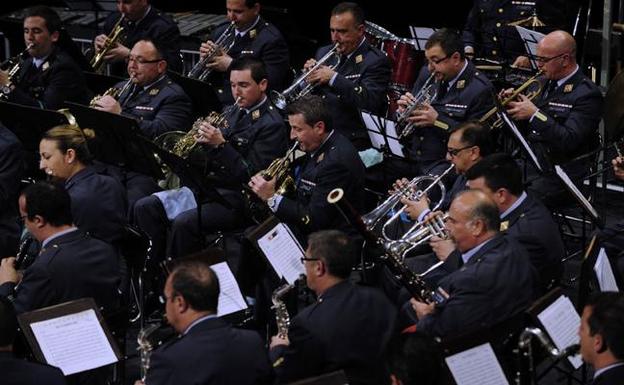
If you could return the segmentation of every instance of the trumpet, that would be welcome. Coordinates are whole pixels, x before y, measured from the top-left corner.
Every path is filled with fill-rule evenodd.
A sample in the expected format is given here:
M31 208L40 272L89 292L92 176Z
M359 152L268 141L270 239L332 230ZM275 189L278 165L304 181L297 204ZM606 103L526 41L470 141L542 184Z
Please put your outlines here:
M412 134L415 128L414 123L409 121L410 116L412 112L426 104L430 104L437 96L437 84L435 81L435 72L433 72L425 82L411 103L397 116L397 126L401 131L399 134L399 139L405 138Z
M313 83L309 83L306 79L309 75L323 65L327 63L332 70L334 70L338 67L339 61L339 56L337 52L338 44L337 42L331 49L310 68L293 81L293 83L288 88L281 92L273 91L271 93L271 99L274 105L281 110L285 109L287 105L310 93L313 89L317 87L317 84Z
M292 147L289 149L284 157L276 159L264 170L259 173L265 180L270 180L276 177L276 194L283 195L289 191L294 190L295 186L294 180L292 178L289 173L290 164L292 155L299 145L299 141L295 141Z
M454 169L454 164L451 164L443 173L438 176L433 176L429 175L416 177L411 180L404 186L393 193L383 202L377 207L362 217L362 220L369 230L374 229L386 215L393 212L396 206L404 196L412 200L419 200L428 194L434 187L438 186L440 190L440 198L430 210L436 211L441 205L446 193L446 188L441 180ZM388 234L388 229L390 225L400 218L407 206L405 204L402 208L394 212L392 216L385 222L381 229L381 233L384 239L389 240L393 240ZM426 188L414 191L415 188L424 182L429 182ZM415 230L420 223L416 223L406 234Z
M542 83L537 79L542 73L541 69L533 76L528 79L522 84L520 86L513 90L509 97L502 100L499 105L494 107L491 109L479 119L479 123L485 123L497 113L499 107L505 107L508 103L517 99L517 97L531 86L537 84L538 87L526 93L525 95L529 100L533 100L536 96L540 94L542 90ZM501 118L497 118L491 125L491 129L502 127L503 122Z
M234 44L235 41L234 36L235 21L232 21L223 33L219 36L215 42L216 47L207 54L204 58L199 60L191 69L187 74L187 77L203 81L209 76L212 71L213 70L205 66L209 63L217 56L218 56L222 53L228 53Z
M101 95L97 95L92 98L89 104L89 106L93 108L96 107L98 100L104 96L110 96L117 100L119 100L121 96L125 94L134 83L134 76L131 76L121 88L116 87L112 87L108 89Z
M122 33L124 31L124 27L120 25L125 18L123 13L117 22L116 22L111 31L107 37L100 51L93 56L90 62L91 66L96 73L101 73L103 69L104 63L104 58L110 50L123 40Z
M15 75L20 71L21 65L21 60L22 56L30 50L35 44L31 43L25 48L25 50L20 53L16 56L8 59L0 65L2 68L6 67L8 71L8 83L11 83L14 79ZM0 96L0 100L7 98L9 95L1 91Z

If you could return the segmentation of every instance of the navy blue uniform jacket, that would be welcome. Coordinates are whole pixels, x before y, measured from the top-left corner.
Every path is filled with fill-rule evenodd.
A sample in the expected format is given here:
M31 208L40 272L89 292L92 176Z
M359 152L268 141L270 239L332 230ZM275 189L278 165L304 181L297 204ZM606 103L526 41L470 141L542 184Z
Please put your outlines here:
M150 366L146 379L146 384L155 385L245 385L266 384L270 383L271 369L267 355L259 335L254 331L235 329L217 317L203 321L197 324L186 334L154 351L151 357Z

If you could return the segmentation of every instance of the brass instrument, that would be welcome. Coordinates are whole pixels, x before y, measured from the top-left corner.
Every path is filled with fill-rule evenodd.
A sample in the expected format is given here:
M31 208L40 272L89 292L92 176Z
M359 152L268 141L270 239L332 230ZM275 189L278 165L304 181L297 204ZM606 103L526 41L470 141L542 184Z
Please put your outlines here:
M542 73L541 69L534 75L528 79L521 85L512 91L512 94L508 97L502 100L499 105L494 107L491 109L479 119L479 123L485 123L497 113L499 107L504 107L510 102L516 100L516 98L528 88L533 85L537 83L537 88L530 91L525 94L528 99L533 100L536 96L540 94L542 90L542 86L541 82L537 79ZM491 125L491 129L498 128L502 126L503 122L501 118L497 118Z
M299 145L299 141L295 141L294 145L289 149L284 157L273 160L269 166L264 170L260 171L260 175L266 180L276 179L276 194L282 195L294 189L295 185L294 181L290 175L289 170L292 155Z
M234 44L235 40L234 35L235 22L233 20L226 29L217 39L214 43L216 47L196 63L187 74L187 77L203 81L209 76L213 69L207 67L205 66L209 63L217 56L221 55L223 53L228 53Z
M442 304L449 296L440 288L433 288L425 282L423 278L408 268L402 261L402 255L398 253L392 246L392 241L387 241L371 232L363 222L360 216L344 197L344 191L338 188L331 191L327 197L327 201L332 204L335 204L339 211L356 230L363 236L365 240L383 248L385 252L380 258L384 264L392 274L394 278L398 280L416 300L431 304Z
M121 43L124 38L122 35L124 28L121 24L125 17L123 13L117 22L116 22L111 31L107 37L102 47L98 53L94 54L90 62L90 63L95 73L101 73L104 67L104 58L112 48L113 48L119 43Z
M140 377L142 382L145 382L146 375L150 365L150 357L153 349L153 345L149 338L153 333L159 329L160 324L156 323L141 329L138 334L137 339L138 347L137 345L137 350L139 350L140 356Z
M393 255L400 256L401 260L405 259L408 253L415 248L428 242L432 237L436 236L443 239L448 239L449 235L445 227L445 221L449 215L447 212L442 214L438 214L428 221L418 222L399 239L397 240L388 240L385 246Z
M393 193L382 203L370 212L362 216L362 220L369 230L373 230L381 221L381 219L394 211L396 206L400 203L401 198L405 197L411 200L418 200L427 195L434 187L438 186L440 193L440 197L436 204L431 207L431 211L436 211L441 205L446 193L446 188L442 182L443 178L455 168L452 163L443 173L438 176L432 176L428 175L415 177L404 186ZM403 206L402 208L395 212L384 224L381 229L381 233L384 239L390 241L394 240L388 234L388 227L399 218L405 210L407 206ZM411 229L406 232L407 234L416 230L420 224L416 223ZM416 189L424 182L428 183L424 189Z
M14 79L16 74L20 71L21 65L21 60L22 56L35 45L32 43L25 48L25 50L20 53L16 56L8 59L0 65L0 67L4 68L6 67L8 71L8 80L10 84ZM0 100L8 98L8 93L0 92Z
M309 83L306 79L309 75L321 66L327 64L333 70L337 69L339 62L339 55L337 54L338 42L331 49L310 68L293 81L293 82L288 88L281 92L273 91L271 93L271 99L274 105L281 110L285 109L287 105L310 93L313 89L317 87L317 84L313 83Z
M130 77L124 84L121 88L112 87L108 89L101 95L97 95L92 98L89 104L90 107L92 108L96 107L98 100L104 96L110 96L117 100L128 91L130 87L134 84L134 77Z
M430 104L436 97L438 84L435 80L435 72L433 72L425 82L411 103L397 116L397 128L400 129L399 138L400 139L406 138L413 133L415 127L414 123L409 121L409 119L414 110L420 108L426 104Z
M157 145L182 158L187 159L197 146L197 142L195 138L198 132L201 123L206 122L215 127L220 129L224 129L228 127L226 116L234 112L234 110L240 109L239 102L242 97L238 97L232 106L228 107L222 114L215 111L210 112L208 116L198 118L193 124L191 128L188 132L180 131L171 131L160 135L154 140Z
M275 311L276 322L277 328L277 336L281 338L286 338L288 335L288 331L290 324L290 317L287 310L286 306L282 299L294 286L290 284L284 284L276 289L272 294L272 301L273 305L272 307Z

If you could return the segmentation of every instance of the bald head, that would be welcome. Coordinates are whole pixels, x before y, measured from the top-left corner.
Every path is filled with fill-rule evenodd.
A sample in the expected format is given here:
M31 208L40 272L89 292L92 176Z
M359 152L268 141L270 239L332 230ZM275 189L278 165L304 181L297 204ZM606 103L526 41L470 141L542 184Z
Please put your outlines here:
M557 30L548 34L538 43L537 50L537 65L547 79L558 80L562 79L573 73L577 69L576 56L576 43L573 37L565 31Z
M479 190L467 190L457 195L453 201L449 210L449 216L446 223L446 227L451 237L455 242L458 249L462 253L469 250L494 236L498 233L500 224L499 213L498 208L493 200L483 192Z
M540 41L538 45L547 46L553 49L558 52L557 54L567 53L571 53L572 58L575 58L576 48L576 43L572 35L565 31L559 30L552 32L548 34Z

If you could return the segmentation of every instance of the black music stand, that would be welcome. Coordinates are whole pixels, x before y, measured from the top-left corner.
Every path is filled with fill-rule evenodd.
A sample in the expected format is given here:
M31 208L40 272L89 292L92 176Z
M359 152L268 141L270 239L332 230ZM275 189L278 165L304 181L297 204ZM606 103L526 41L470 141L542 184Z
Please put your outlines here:
M4 101L0 101L0 122L15 134L21 142L25 150L38 152L40 141L43 133L54 126L62 124L67 124L67 118L61 113L57 111L22 105Z
M84 105L67 102L69 110L75 117L80 127L93 129L96 133L95 139L89 141L89 147L96 159L102 162L159 179L164 177L152 150L141 139L142 135L135 119L94 109Z
M193 103L193 109L195 112L197 117L205 116L214 111L220 111L223 107L213 87L208 83L196 79L192 79L173 71L168 71L169 77L181 86L185 92L191 99Z

